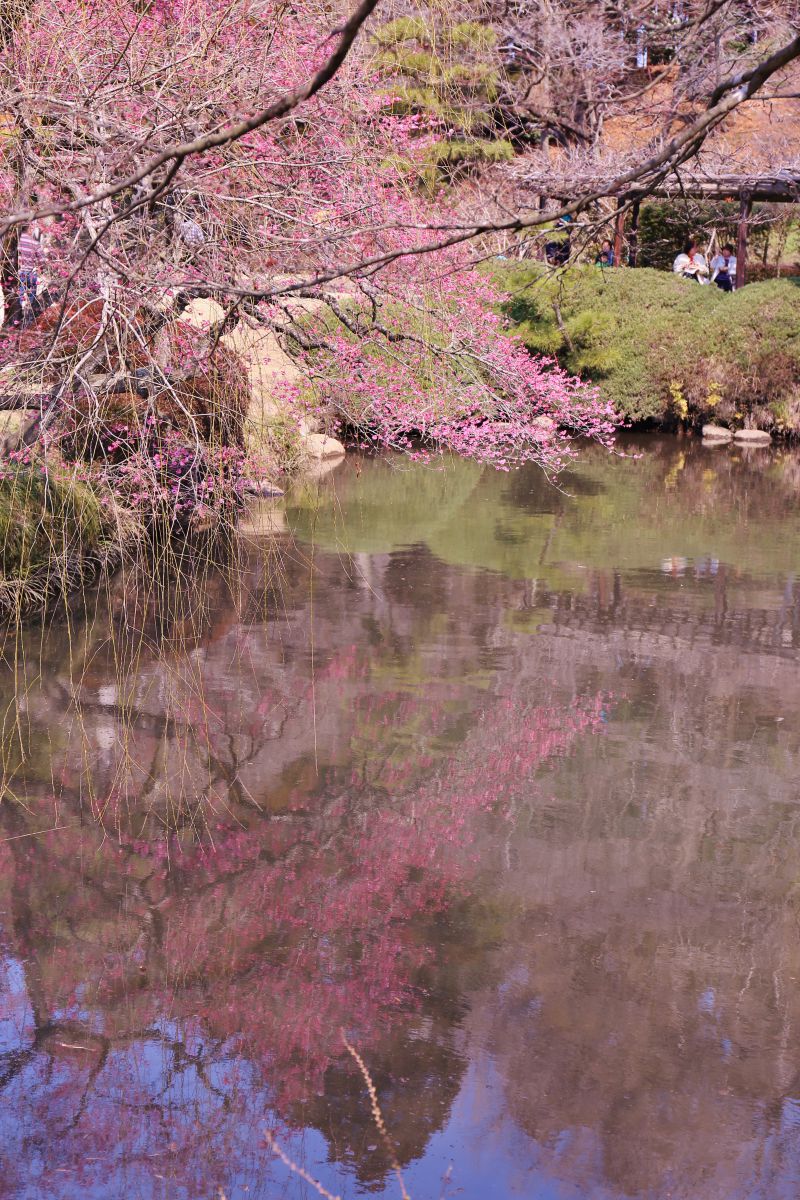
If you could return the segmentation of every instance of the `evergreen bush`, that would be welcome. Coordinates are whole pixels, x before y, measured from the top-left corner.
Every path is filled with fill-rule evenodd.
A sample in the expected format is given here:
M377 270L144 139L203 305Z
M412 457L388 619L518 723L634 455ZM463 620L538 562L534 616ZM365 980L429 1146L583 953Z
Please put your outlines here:
M734 426L748 425L800 435L800 279L771 280L751 285L729 295L712 286L702 287L664 272L647 269L604 270L598 267L577 267L557 276L548 276L538 263L500 269L500 283L510 294L503 311L531 350L556 357L565 368L595 382L627 421L671 425L679 421L717 421Z

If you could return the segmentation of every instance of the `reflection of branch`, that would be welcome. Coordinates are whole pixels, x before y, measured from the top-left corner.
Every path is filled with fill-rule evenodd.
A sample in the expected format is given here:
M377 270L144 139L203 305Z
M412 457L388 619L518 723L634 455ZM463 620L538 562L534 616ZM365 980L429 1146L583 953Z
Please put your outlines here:
M4 1088L19 1075L36 1053L38 1048L35 1044L23 1049L8 1051L0 1055L0 1090Z
M129 705L99 701L81 700L65 683L57 682L56 685L60 694L67 700L79 717L86 713L113 717L124 729L174 737L189 728L189 723L174 717L156 713L149 713Z
M110 1050L110 1043L102 1045L100 1054L90 1071L83 1092L72 1119L65 1128L65 1132L74 1130L77 1126L86 1109L91 1089L107 1063Z
M346 1048L356 1063L364 1080L368 1092L373 1119L383 1142L390 1162L395 1172L401 1192L402 1200L410 1200L399 1163L397 1153L385 1123L379 1103L376 1089L369 1071L363 1059L359 1053L351 1044L342 1031L342 1039Z
M48 1042L59 1036L82 1039L73 1047L89 1051L93 1046L100 1052L91 1068L72 1116L61 1131L62 1135L74 1131L85 1114L93 1088L108 1063L112 1050L142 1042L155 1043L170 1051L173 1072L179 1073L188 1066L194 1070L206 1089L218 1098L224 1111L231 1112L231 1097L210 1080L201 1052L191 1054L182 1040L170 1036L162 1031L146 1028L110 1035L94 1032L78 1021L54 1019L35 1029L31 1045L22 1050L0 1055L0 1064L4 1061L11 1064L4 1072L0 1066L0 1091L8 1086L37 1055L46 1051ZM144 1107L158 1113L163 1122L163 1113L159 1105L151 1103ZM163 1091L172 1085L173 1076L171 1070L167 1075ZM218 1043L210 1040L207 1047L213 1052L218 1049Z
M329 1191L303 1167L286 1154L274 1137L270 1130L264 1130L264 1137L265 1141L269 1147L281 1160L288 1169L295 1175L311 1186L325 1200L340 1200L340 1197L336 1196Z

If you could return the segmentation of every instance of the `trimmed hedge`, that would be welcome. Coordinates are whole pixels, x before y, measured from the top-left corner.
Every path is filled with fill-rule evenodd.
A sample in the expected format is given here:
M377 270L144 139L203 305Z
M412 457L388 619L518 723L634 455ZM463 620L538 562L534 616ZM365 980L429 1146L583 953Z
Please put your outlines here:
M540 264L497 267L498 281L509 296L502 309L531 350L553 356L567 369L595 382L629 422L670 426L681 420L698 423L709 420L800 434L800 279L781 279L752 284L729 296L713 286L702 287L664 272L646 269L603 270L598 267L577 267L557 276L546 276Z

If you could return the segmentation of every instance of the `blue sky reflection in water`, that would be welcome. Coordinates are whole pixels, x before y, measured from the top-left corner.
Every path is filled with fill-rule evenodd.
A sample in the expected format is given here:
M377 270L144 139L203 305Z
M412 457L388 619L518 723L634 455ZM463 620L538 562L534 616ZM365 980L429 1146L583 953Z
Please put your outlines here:
M627 444L626 459L590 452L557 492L533 472L499 476L462 463L415 465L356 460L278 503L259 503L224 562L187 565L179 589L163 571L127 572L72 618L6 641L0 687L6 720L2 748L7 791L0 807L0 1194L4 1197L301 1197L310 1191L269 1154L263 1130L341 1196L400 1194L340 1030L358 1046L372 1070L412 1197L783 1199L800 1191L798 787L800 748L800 457L778 450L751 453L656 438Z

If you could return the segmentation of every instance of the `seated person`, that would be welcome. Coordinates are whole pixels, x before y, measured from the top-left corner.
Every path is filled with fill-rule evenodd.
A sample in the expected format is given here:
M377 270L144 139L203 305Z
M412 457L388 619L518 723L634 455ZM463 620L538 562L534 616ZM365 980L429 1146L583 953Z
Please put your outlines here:
M571 226L573 218L569 214L559 217L555 224L555 232L561 235L558 240L549 241L544 245L546 262L552 265L564 265L568 263L571 255Z
M611 242L607 239L602 242L600 251L596 259L596 265L611 267L615 266L615 259L614 250Z
M722 291L731 292L735 289L737 262L733 247L727 243L721 248L721 252L711 260L711 279Z
M683 250L675 259L673 265L673 272L687 279L692 279L701 284L707 284L709 280L709 269L705 257L699 249L695 238L688 238Z
M552 265L564 265L569 262L571 247L569 239L564 241L550 241L545 244L545 257L547 262Z

